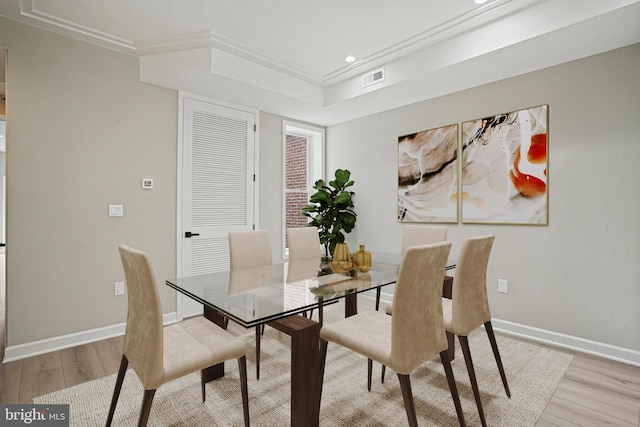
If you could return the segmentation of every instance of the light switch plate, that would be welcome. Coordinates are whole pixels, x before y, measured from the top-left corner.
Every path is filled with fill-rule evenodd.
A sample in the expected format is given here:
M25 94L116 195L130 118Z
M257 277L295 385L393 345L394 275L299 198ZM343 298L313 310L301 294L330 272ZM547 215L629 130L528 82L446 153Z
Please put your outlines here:
M505 279L498 279L498 292L503 293L508 293L508 281Z
M112 217L122 217L123 215L123 205L119 205L111 204L109 206L109 216Z
M115 282L115 288L114 286L115 296L120 296L124 294L125 292L125 282Z
M153 189L153 179L149 178L143 178L142 181L142 188L145 189Z

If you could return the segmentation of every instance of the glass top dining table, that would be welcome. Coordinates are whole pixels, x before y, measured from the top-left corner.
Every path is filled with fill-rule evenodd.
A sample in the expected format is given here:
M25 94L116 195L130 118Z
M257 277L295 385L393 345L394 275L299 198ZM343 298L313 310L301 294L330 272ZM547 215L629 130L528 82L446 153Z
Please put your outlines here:
M321 271L317 261L311 262L285 262L263 267L237 269L167 280L166 284L181 293L246 327L251 327L317 308L341 298L395 283L399 267L397 263L375 262L368 272L335 273L330 270Z
M379 291L381 287L395 283L399 269L399 256L397 257L384 257L382 261L374 262L370 270L366 272L335 273L327 268L321 270L317 260L276 263L270 266L228 270L212 273L165 280L168 286L246 327L250 327L266 323L273 320L308 311L349 296L371 290ZM455 269L455 260L448 260L446 270Z
M345 317L357 313L357 294L371 290L379 291L382 287L396 282L399 270L399 255L395 258L379 258L367 272L337 273L326 269L321 271L318 261L278 263L264 267L227 270L219 272L166 280L166 284L181 293L204 305L204 316L222 327L227 319L231 319L246 327L250 327L267 324L291 336L291 426L319 427L319 415L322 374L321 362L319 358L319 331L322 324L324 305L345 298ZM224 363L203 370L203 383L224 376ZM319 312L319 321L296 315L317 308ZM455 261L449 259L446 270L455 269Z

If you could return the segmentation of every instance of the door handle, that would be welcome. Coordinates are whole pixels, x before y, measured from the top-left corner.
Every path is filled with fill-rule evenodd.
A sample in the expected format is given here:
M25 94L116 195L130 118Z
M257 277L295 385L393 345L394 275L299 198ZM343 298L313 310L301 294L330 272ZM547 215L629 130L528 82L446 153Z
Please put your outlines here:
M193 233L189 231L187 232L185 232L185 238L191 238L193 236L198 236L201 234L197 233Z

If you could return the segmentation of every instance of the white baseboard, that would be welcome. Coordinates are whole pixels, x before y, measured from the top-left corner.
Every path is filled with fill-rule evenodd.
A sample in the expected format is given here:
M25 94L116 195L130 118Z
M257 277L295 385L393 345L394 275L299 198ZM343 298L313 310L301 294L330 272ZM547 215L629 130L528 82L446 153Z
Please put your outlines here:
M506 334L561 348L580 352L640 367L640 351L634 350L564 334L494 318L492 322L494 330ZM22 359L29 357L117 336L124 334L125 323L110 326L18 345L6 347L4 363ZM177 314L174 312L163 314L163 324L169 324L177 321ZM388 302L392 301L392 295L383 293L380 300ZM375 298L375 292L369 295Z
M492 323L493 329L508 335L519 337L543 344L596 356L616 361L635 366L640 366L640 351L630 349L590 340L512 322L493 318ZM381 301L390 302L393 298L392 294L382 292L381 297ZM371 293L375 298L375 293Z
M3 363L10 362L50 352L80 345L118 336L123 335L125 331L125 323L109 326L46 339L38 341L10 346L5 349L5 355ZM162 314L164 325L176 322L177 320L176 312Z
M524 338L536 342L592 355L628 364L636 366L640 366L640 351L634 350L564 334L516 323L493 318L492 325L495 331L499 331L505 334Z

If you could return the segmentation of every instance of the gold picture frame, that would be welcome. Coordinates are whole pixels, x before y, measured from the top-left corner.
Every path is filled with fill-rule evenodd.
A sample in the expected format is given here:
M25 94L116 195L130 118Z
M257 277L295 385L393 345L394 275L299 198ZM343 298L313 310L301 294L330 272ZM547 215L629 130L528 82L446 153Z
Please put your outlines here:
M461 211L462 223L522 224L531 225L548 225L548 104L482 118L462 123L460 171Z
M398 208L397 217L399 222L423 222L458 223L458 189L457 180L458 123L398 137Z

